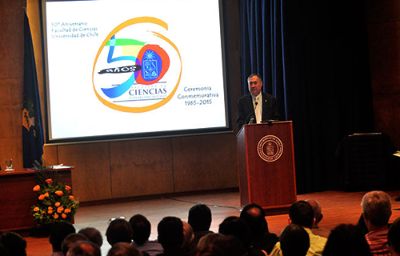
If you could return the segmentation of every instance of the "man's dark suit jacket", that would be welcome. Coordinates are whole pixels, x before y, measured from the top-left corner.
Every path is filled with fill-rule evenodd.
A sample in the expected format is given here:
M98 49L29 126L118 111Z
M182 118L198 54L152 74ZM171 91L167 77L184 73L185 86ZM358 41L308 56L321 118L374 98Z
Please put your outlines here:
M255 123L255 116L253 104L251 95L245 95L240 98L238 102L238 112L237 125L239 130L244 124L250 123L248 122L253 118ZM262 96L262 121L260 122L265 122L269 120L279 120L279 114L277 102L276 98L269 94L263 93Z

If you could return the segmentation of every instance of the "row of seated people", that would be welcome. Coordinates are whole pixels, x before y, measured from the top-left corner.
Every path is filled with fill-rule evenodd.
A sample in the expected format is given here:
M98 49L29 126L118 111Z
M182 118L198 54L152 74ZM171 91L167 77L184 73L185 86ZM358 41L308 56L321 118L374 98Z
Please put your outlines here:
M392 214L390 196L382 191L371 191L364 195L361 202L362 210L360 221L356 225L350 224L340 224L332 230L327 238L314 234L312 230L316 227L323 217L319 204L312 200L307 201L301 200L292 204L289 210L290 223L282 232L279 237L275 234L269 232L266 217L262 208L256 204L249 204L244 207L239 216L229 216L220 223L218 233L210 231L212 217L210 208L203 204L194 205L189 211L187 222L173 216L164 217L157 225L158 241L150 241L151 224L145 216L138 214L131 217L129 221L122 218L115 219L110 222L105 235L111 248L108 252L107 256L164 256L259 256L309 256L313 255L338 256L400 255L400 217L389 226L389 220ZM82 229L77 232L72 224L65 222L54 224L49 239L52 246L53 256L100 256L103 239L98 229L91 227ZM16 233L9 232L0 235L0 255L11 256L26 256L26 241Z

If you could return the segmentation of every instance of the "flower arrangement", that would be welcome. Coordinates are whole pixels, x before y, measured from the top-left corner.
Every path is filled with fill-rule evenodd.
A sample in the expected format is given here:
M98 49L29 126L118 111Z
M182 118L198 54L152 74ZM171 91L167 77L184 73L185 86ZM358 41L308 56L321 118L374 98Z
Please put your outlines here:
M32 207L32 212L35 222L40 225L47 224L64 221L72 222L74 214L75 214L78 207L79 203L72 194L72 187L62 182L56 181L56 179L42 176L38 176L37 182L38 184L33 187L33 191L37 194L37 202Z

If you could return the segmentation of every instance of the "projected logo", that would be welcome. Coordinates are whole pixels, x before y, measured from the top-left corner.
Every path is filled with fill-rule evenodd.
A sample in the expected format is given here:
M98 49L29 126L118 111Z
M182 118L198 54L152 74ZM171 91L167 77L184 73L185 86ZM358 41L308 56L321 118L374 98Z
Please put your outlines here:
M119 25L110 32L103 42L98 51L95 58L92 73L92 79L94 91L98 99L107 106L113 109L126 112L144 112L156 109L162 106L171 100L179 85L182 71L182 63L179 51L175 44L165 35L168 29L168 24L158 18L150 17L138 17L126 21Z

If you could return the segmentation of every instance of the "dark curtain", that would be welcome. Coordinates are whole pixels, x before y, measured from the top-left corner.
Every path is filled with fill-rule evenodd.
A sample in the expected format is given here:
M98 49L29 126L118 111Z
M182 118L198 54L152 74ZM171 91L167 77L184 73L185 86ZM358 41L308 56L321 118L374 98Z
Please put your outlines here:
M241 80L243 94L248 93L247 86L247 77L252 73L259 73L263 78L263 90L275 96L280 104L280 110L282 117L287 118L286 94L285 69L284 61L283 26L283 17L281 11L283 10L282 1L269 1L241 0L240 8L241 16Z
M294 129L297 192L302 193L342 188L343 176L336 150L341 141L345 136L354 132L369 132L374 130L372 101L369 70L367 36L365 17L365 4L363 0L345 1L270 0L241 0L241 49L242 93L247 93L246 77L249 73L259 72L264 77L264 90L276 96L279 102L282 119L292 120Z

